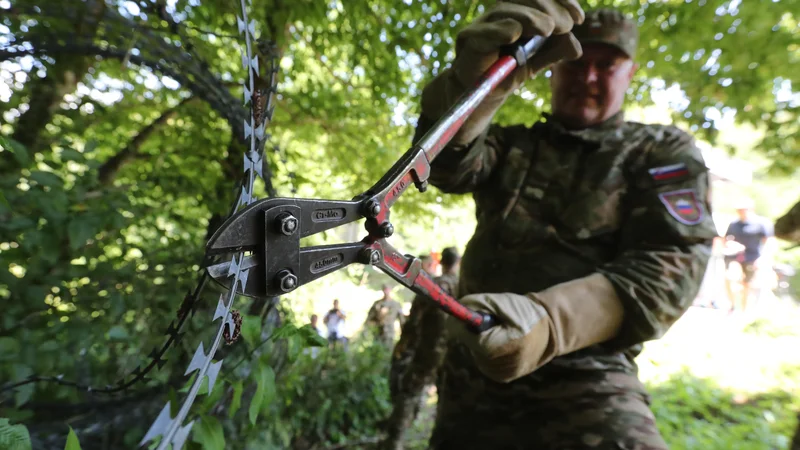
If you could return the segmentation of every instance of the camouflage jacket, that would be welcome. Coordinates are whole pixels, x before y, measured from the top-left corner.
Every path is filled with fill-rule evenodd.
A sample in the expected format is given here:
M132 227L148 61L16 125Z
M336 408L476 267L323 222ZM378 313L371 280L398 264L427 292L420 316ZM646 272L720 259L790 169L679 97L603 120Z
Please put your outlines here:
M390 374L390 391L393 398L402 395L408 395L410 391L415 396L420 394L423 387L434 381L446 350L445 315L434 302L427 298L417 295L413 301L409 315L401 331L401 336L394 348ZM456 295L458 283L458 277L453 274L444 274L434 279L435 283L450 295Z
M401 304L395 300L391 299L381 299L374 302L368 313L366 321L369 326L377 327L376 330L381 336L394 336L394 322L399 321L401 327L405 320Z
M440 410L446 417L468 406L488 413L505 412L532 399L561 398L595 392L643 391L634 361L644 341L660 337L687 310L697 293L709 259L711 240L717 235L709 202L709 177L700 152L689 135L674 127L623 122L621 113L597 127L570 132L548 117L530 127L492 125L470 145L446 148L433 163L430 182L446 193L472 193L476 206L477 228L463 255L458 296L482 292L534 292L599 271L611 281L624 305L625 317L621 333L611 341L559 357L533 373L508 384L495 383L478 372L465 347L451 341L444 363ZM433 122L421 116L414 141L420 138Z

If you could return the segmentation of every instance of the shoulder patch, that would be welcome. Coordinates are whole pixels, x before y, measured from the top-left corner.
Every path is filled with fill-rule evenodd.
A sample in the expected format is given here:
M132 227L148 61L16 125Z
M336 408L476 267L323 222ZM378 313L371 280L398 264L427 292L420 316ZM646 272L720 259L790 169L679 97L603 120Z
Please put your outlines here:
M685 163L678 163L670 165L652 168L648 170L648 172L654 181L676 181L689 175L689 171Z
M678 190L665 192L658 195L660 200L664 205L671 216L684 225L695 225L699 223L703 220L705 213L702 205L698 199L698 195L696 189L682 189Z

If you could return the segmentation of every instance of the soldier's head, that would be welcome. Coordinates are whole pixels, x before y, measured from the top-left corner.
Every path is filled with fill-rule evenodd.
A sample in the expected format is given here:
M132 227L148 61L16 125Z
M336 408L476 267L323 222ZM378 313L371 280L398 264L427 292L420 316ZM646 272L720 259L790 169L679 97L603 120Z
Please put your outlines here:
M441 261L443 272L449 272L457 270L461 259L457 249L454 247L448 247L442 250L442 254Z
M334 309L338 309L339 307L339 301L338 299L334 299L333 302L333 307Z
M626 92L638 66L634 60L638 39L638 31L634 21L617 10L609 9L600 9L587 12L584 23L573 28L573 33L583 47L583 56L576 61L563 61L553 66L550 80L552 91L551 104L554 116L568 128L586 128L599 124L608 119L621 110Z
M422 265L422 269L429 273L431 273L433 269L433 264L434 260L430 254L423 254L425 255L420 255L419 259L421 260Z
M316 314L312 314L310 317L310 324L313 326L317 326L318 319L318 315Z
M385 298L387 298L391 297L392 286L390 284L386 283L387 284L383 284L381 288Z

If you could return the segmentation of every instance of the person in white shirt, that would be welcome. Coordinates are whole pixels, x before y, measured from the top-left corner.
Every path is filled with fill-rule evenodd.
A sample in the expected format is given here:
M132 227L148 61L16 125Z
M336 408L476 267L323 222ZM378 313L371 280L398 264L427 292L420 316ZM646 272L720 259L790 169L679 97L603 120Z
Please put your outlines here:
M346 318L346 314L339 307L339 300L335 299L333 302L333 308L327 312L323 320L328 329L328 341L331 348L335 348L337 342L344 342L345 339L343 335Z

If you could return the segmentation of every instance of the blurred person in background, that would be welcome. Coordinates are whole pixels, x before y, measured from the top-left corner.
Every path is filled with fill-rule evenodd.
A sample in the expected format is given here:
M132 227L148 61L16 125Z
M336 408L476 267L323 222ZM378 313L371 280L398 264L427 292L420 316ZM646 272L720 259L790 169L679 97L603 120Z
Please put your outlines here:
M749 298L756 280L760 279L765 280L772 269L774 252L776 243L773 230L773 224L767 219L755 214L754 209L754 202L749 198L743 198L734 205L739 219L730 223L725 234L725 244L724 252L728 273L726 277L726 288L731 304L731 312L738 310L742 312L746 311Z

